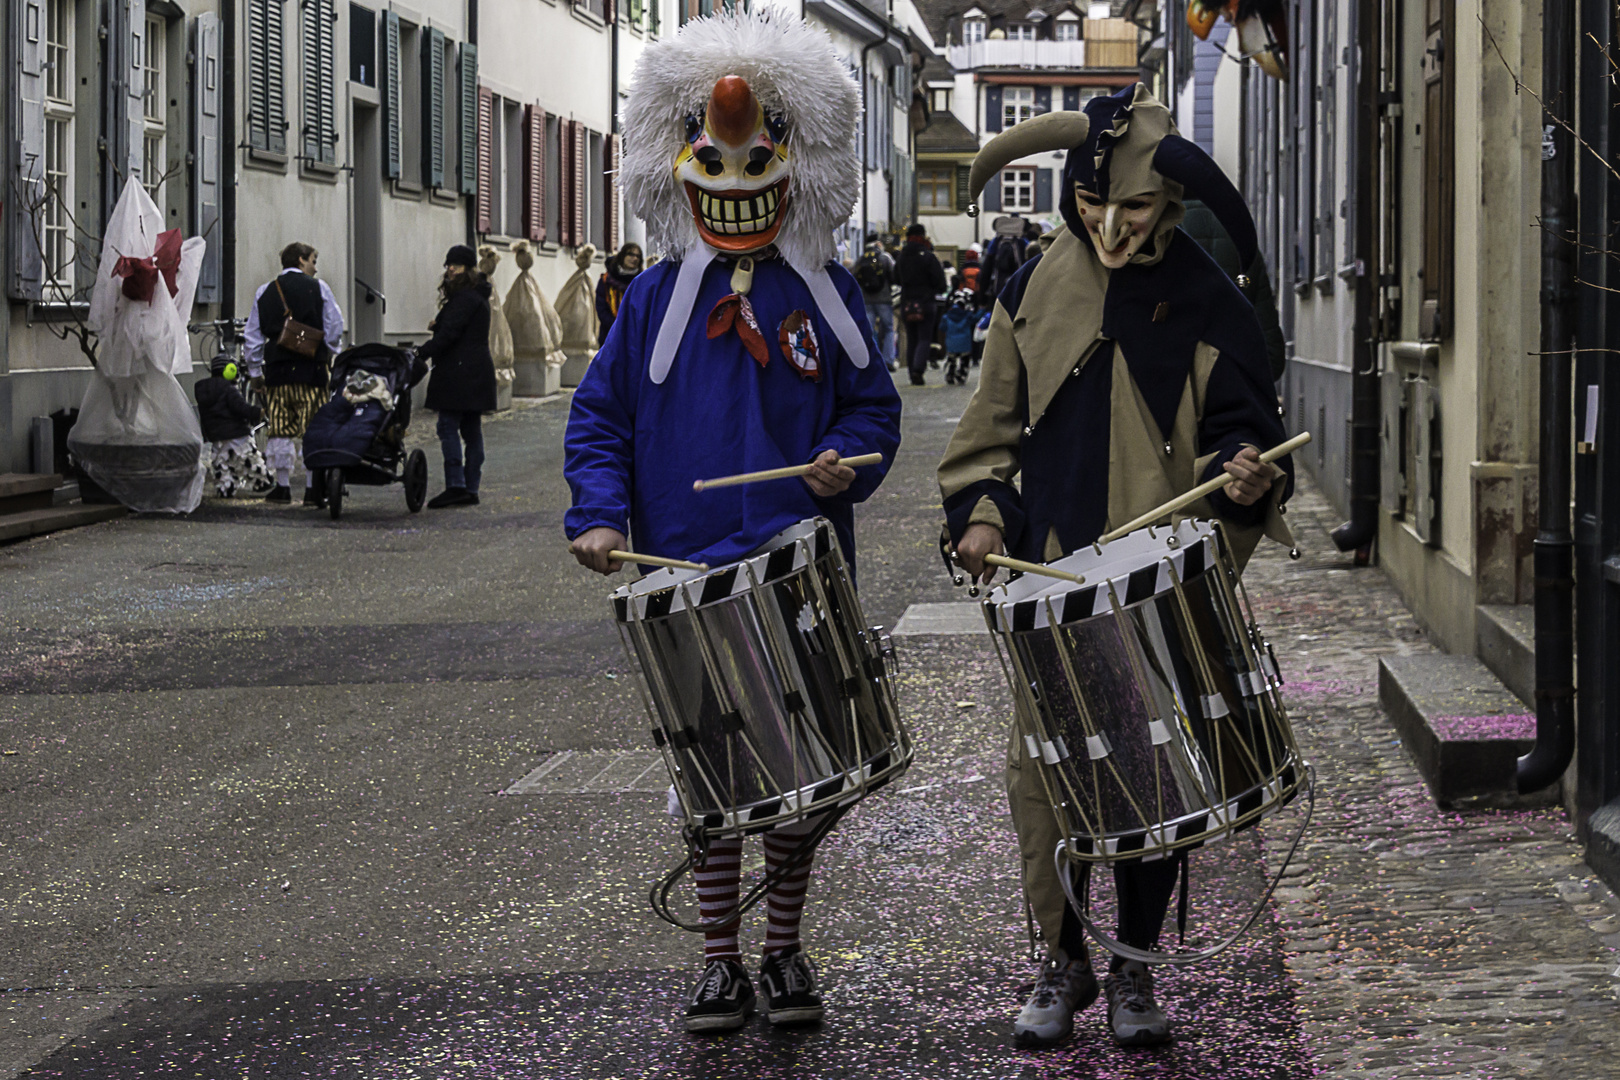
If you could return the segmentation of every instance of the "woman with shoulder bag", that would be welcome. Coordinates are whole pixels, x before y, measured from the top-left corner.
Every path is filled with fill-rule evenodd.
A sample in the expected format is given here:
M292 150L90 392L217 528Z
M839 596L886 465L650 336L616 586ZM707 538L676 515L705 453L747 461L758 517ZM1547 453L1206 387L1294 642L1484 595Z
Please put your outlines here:
M933 342L936 335L938 312L935 298L948 290L943 269L921 224L914 224L908 228L906 242L896 262L896 278L900 287L901 303L901 317L906 325L908 337L908 363L911 385L923 385Z

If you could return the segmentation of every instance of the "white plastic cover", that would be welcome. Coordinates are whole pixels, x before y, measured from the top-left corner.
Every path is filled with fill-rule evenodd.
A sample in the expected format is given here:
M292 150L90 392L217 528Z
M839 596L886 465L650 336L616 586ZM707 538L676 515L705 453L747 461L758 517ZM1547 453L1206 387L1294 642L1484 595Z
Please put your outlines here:
M91 479L129 508L139 511L190 512L200 503L206 471L200 426L186 394L174 376L193 370L186 328L205 249L205 240L193 237L182 245L174 297L160 277L149 303L122 295L123 279L112 275L120 257L152 258L163 223L162 215L138 179L129 179L107 225L97 277L92 292L88 325L98 336L98 365L68 440L69 449Z

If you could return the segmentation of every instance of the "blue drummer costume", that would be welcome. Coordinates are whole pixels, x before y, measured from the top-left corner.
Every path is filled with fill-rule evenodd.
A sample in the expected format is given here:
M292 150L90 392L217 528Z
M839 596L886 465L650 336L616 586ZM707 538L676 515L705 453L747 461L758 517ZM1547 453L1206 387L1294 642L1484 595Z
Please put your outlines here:
M1266 449L1285 440L1261 329L1244 294L1178 226L1183 191L1210 204L1235 240L1247 267L1260 271L1254 225L1240 195L1207 154L1177 134L1169 112L1139 84L1088 102L1084 112L1046 113L987 143L972 168L974 193L1006 163L1038 152L1067 151L1060 208L1065 224L1042 239L1044 250L1021 267L996 299L976 391L937 470L952 543L977 524L997 529L1009 555L1050 563L1222 472L1244 448ZM1025 896L1048 948L1047 962L1013 1029L1021 1046L1053 1045L1071 1036L1073 1014L1099 995L1081 924L1068 904L1052 855L1064 835L1015 724L1008 757L1008 790L1020 848ZM1115 864L1120 942L1138 951L1155 948L1183 860ZM1263 535L1291 544L1280 510L1293 485L1287 458L1276 465L1268 493L1244 506L1220 490L1184 511L1189 516L1226 521L1239 567ZM1115 956L1106 983L1109 1026L1120 1044L1143 1045L1168 1039L1170 1026L1154 1000L1146 965Z
M823 31L770 9L697 18L642 52L624 113L625 147L621 176L628 210L647 223L649 248L671 256L637 275L573 400L565 444L565 474L574 499L564 524L578 558L599 570L610 566L603 543L627 534L638 553L723 566L755 552L785 529L818 515L831 521L850 566L855 563L854 506L877 490L899 445L900 401L868 326L863 295L851 275L833 261L832 233L851 214L860 168L855 142L859 90ZM824 1012L813 967L799 945L799 926L812 864L794 859L816 840L819 815L763 833L766 870L779 877L766 896L768 925L759 975L771 1023L819 1022ZM693 868L705 933L705 971L685 1010L689 1032L724 1032L739 1029L756 1007L754 986L741 962L737 917L742 840L712 837ZM694 481L822 461L830 453L840 458L879 453L883 464L840 471L823 496L798 477L694 492Z

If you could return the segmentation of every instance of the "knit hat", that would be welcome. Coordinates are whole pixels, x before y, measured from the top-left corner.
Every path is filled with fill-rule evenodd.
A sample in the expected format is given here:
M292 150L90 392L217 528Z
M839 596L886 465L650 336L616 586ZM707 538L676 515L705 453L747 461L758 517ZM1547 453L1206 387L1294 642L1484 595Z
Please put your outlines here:
M472 248L466 245L458 244L450 248L444 260L444 266L460 266L470 269L476 268L477 258Z

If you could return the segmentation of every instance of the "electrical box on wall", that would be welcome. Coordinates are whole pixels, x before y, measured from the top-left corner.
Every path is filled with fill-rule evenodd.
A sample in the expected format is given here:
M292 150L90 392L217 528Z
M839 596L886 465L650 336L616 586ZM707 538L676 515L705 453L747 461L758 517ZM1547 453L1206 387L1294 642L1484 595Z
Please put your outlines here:
M1398 520L1405 516L1408 491L1407 476L1407 412L1403 378L1398 370L1384 370L1380 382L1381 405L1380 436L1380 506Z
M1439 437L1438 389L1427 378L1417 377L1407 381L1408 416L1410 428L1409 443L1411 450L1408 468L1411 496L1408 502L1408 521L1418 538L1428 544L1439 544L1438 527L1440 484L1441 448Z

